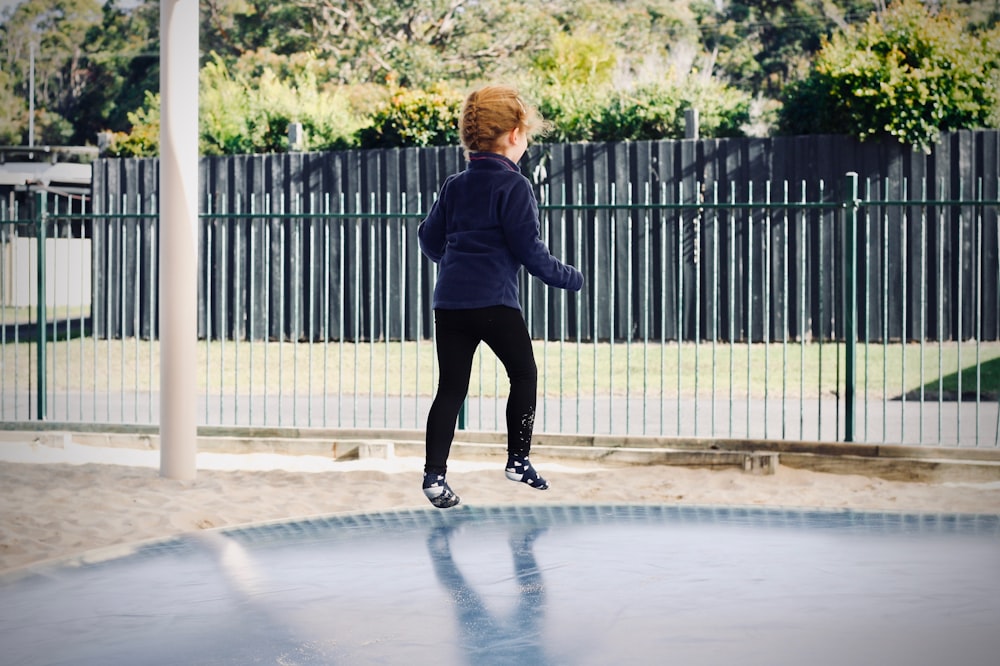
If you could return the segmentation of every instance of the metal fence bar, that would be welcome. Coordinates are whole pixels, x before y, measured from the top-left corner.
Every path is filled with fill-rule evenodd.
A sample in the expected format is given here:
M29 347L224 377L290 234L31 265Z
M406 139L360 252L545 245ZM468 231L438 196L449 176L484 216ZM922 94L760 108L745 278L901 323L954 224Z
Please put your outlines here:
M127 300L128 230L125 218L127 203L123 195L120 199L119 205L122 216L117 220L118 241L117 246L118 268L117 273L118 283L118 310L117 325L122 334L122 343L118 345L118 361L119 365L118 378L118 388L119 418L125 422L125 349L126 345L124 341L126 335L127 315L127 310L130 305Z
M907 301L907 278L908 270L907 251L908 247L907 240L907 231L908 221L907 210L904 206L900 211L900 267L899 275L901 296L900 300L901 312L901 341L904 345L910 341L906 331L907 321L906 311ZM900 421L900 430L902 439L906 438L907 389L906 384L906 354L904 349L901 360ZM907 182L905 178L901 183L903 200L907 200Z
M975 399L976 403L975 416L975 442L978 447L981 438L980 423L980 415L982 396L982 361L981 348L983 331L982 330L982 302L983 272L982 268L983 256L982 217L978 202L983 200L983 192L982 179L978 179L977 188L975 226L976 235L975 242L975 305L974 310L976 331L975 336L975 368L976 382ZM961 378L962 369L959 363L959 377Z
M764 349L764 396L765 404L769 403L770 393L770 359L771 305L770 301L771 291L771 263L772 257L770 212L771 208L771 184L769 180L765 185L765 206L763 224L764 229L762 278L763 290L763 320L762 333ZM764 438L769 439L769 427L770 420L765 418L764 423Z
M13 281L7 275L16 275L16 254L6 251L10 244L9 238L13 236L11 220L17 220L17 212L14 202L0 201L0 238L3 242L3 251L0 251L0 292L3 296L5 306L8 296L15 287L9 283ZM17 418L19 391L19 371L15 371L12 379L13 405L12 415L7 413L7 381L0 385L0 419ZM8 307L0 307L0 357L0 365L4 368L11 367L8 352ZM15 317L12 328L15 350L18 342L18 325ZM19 359L16 352L10 352L15 367Z
M781 319L783 323L781 330L781 352L782 362L781 385L781 439L787 439L788 434L787 427L788 414L787 410L788 390L788 372L789 310L788 305L789 283L789 241L788 234L789 222L788 209L786 208L782 211L781 224L781 249L783 258L781 278L782 282ZM782 200L787 205L789 201L789 184L786 180L783 184Z
M649 359L650 317L651 307L651 285L653 281L653 271L650 263L651 255L650 230L651 224L648 207L642 217L642 237L645 241L642 246L643 257L642 264L644 273L642 283L642 292L643 314L642 331L643 359ZM647 363L643 363L642 372L642 393L644 397L649 390L649 375ZM648 400L642 399L642 412L643 434L647 434L648 412ZM651 203L649 183L644 186L644 202L647 206ZM564 351L560 345L560 356ZM561 331L560 340L565 332ZM563 393L561 386L559 394ZM563 242L562 247L566 247Z
M944 213L942 209L939 213L938 222L938 284L937 297L938 310L937 314L938 328L938 385L937 416L937 438L940 442L942 434L943 404L944 387L943 382L944 373L943 368L944 318L944 308L942 296L944 292L944 259L945 255L944 250L945 224Z
M677 356L676 391L678 399L682 393L682 384L683 348L682 344L684 325L684 254L683 241L684 235L683 214L677 213L676 218L676 257L675 261L676 269L676 320L675 324L677 347ZM681 437L682 411L682 404L679 398L676 402L677 411L676 420L676 435ZM684 202L684 182L679 182L677 201Z
M957 288L957 319L956 323L957 361L957 378L956 401L959 407L956 425L958 439L961 440L962 424L961 412L962 396L962 346L964 341L963 330L963 300L964 292L962 288L963 282L963 272L960 267L956 272ZM958 236L957 250L960 253L964 253L964 229L962 209L959 209L958 216L957 232ZM964 193L963 180L959 178L959 191Z
M920 250L920 298L919 333L918 337L919 341L920 359L919 379L920 385L918 398L921 414L925 405L925 355L927 296L927 232L928 218L925 205L921 209L920 230L920 240L919 244ZM924 441L924 419L919 420L918 441L921 445ZM927 201L927 184L925 178L921 183L921 201Z
M719 319L719 305L720 274L719 267L720 256L719 247L720 238L719 231L719 213L716 207L711 213L712 224L712 299L710 323L711 329L711 384L710 407L710 423L714 425L716 421L718 361ZM712 194L712 204L718 206L718 183L713 183Z
M581 264L584 260L583 249L583 221L581 212L577 212L572 218L574 235L577 240L575 256ZM583 325L582 315L585 296L582 291L576 297L576 349L580 351L583 333ZM581 393L582 383L582 370L580 354L577 353L575 367L576 372L575 379L576 390ZM580 406L578 402L575 412L575 431L582 432ZM582 192L582 183L577 191ZM997 430L1000 432L1000 425Z
M608 273L609 277L608 290L608 309L607 322L609 326L609 334L608 339L609 353L608 376L610 394L615 395L615 364L616 324L615 317L617 298L617 286L618 272L616 246L617 234L617 219L616 214L617 208L616 183L612 182L609 189L608 228ZM608 401L608 417L610 423L614 418L613 405L612 401ZM625 406L625 421L628 422L628 396L626 393ZM594 271L594 275L599 275L599 269Z
M864 277L864 311L865 315L864 338L864 348L865 356L863 373L864 377L863 393L864 417L863 438L868 441L870 429L870 377L873 369L870 361L872 357L870 344L872 337L870 333L870 324L872 308L872 245L870 241L872 237L872 214L870 206L864 210L864 260L865 264ZM872 196L871 181L866 178L865 187L865 199L870 201Z
M753 357L753 314L754 270L753 253L754 239L753 210L748 208L746 219L746 257L746 332L744 339L746 346L746 392L745 403L746 433L751 431L751 396ZM747 204L753 203L753 181L748 183Z
M888 377L889 318L889 301L883 295L882 302L883 306L881 318L882 322L882 333L881 337L882 345L882 428L881 442L886 442L887 434L887 421L884 416L887 412L889 386ZM884 289L889 281L889 245L888 241L889 231L889 208L884 208L882 212L882 270L881 283ZM883 195L888 187L887 179L883 184Z
M243 234L237 226L237 231L232 234L233 244L233 300L234 316L232 332L234 352L233 368L234 386L232 401L233 418L236 422L240 422L240 395L242 374L240 365L242 333L242 315L243 306L238 296L242 291L242 263L240 259L242 252L242 242ZM236 197L234 211L237 215L242 214L242 197Z
M541 205L546 240L588 274L587 290L576 296L552 294L529 281L525 311L540 351L540 423L545 430L751 437L793 436L792 418L799 420L798 438L870 440L870 425L881 430L881 441L985 445L990 432L997 438L995 402L983 397L983 368L999 351L984 336L998 328L986 314L986 294L1000 278L985 250L999 244L993 237L998 202L984 198L981 184L967 198L910 201L910 184L898 184L899 199L888 188L853 197L858 242L835 241L839 205L801 196L750 187L719 202L718 189L691 198L686 184L653 199L613 185L581 204ZM203 217L202 288L204 369L199 392L204 422L353 427L418 427L434 388L433 326L423 324L434 270L418 253L406 225L420 214L395 197L334 211L329 199L291 195L274 207L212 201ZM4 375L0 395L5 420L28 401L30 413L83 420L155 423L154 321L147 322L156 271L146 253L156 206L121 198L97 212L52 207L43 230L4 219L4 253L0 255L0 291L8 292L23 267L7 240L19 234L34 256L80 227L94 236L95 332L85 333L87 317L59 301L48 302L44 318L31 309L33 325L18 321L9 306L1 312ZM474 397L479 405L476 428L501 429L501 366L482 357ZM32 270L42 302L71 283L65 245L54 245ZM716 421L716 403L728 389L728 417ZM844 250L860 252L856 285ZM34 383L25 388L13 366L29 367ZM852 350L850 328L864 322L864 336ZM415 382L403 375L412 353ZM924 391L937 386L937 401L925 401ZM852 404L861 395L863 428ZM880 413L872 411L872 392L881 399ZM832 299L857 296L854 307ZM430 367L431 383L425 385L421 367ZM937 436L925 431L935 416ZM852 324L851 312L865 313Z
M858 194L858 174L849 172L847 187L848 197L844 222L845 226L845 253L844 272L845 280L843 309L845 318L844 331L846 345L844 441L851 442L855 441L855 409L857 324L856 319L857 308L856 289L857 265L857 229L858 213L857 208Z
M38 215L36 227L37 272L36 335L36 361L37 403L36 419L41 420L46 419L47 407L47 377L48 371L46 330L47 326L46 305L47 298L46 277L47 270L46 259L46 245L48 225L48 217L46 207L47 199L39 192L35 198L38 211Z
M254 278L253 274L249 274L247 282L248 299L247 304L248 319L247 324L247 336L250 349L248 364L249 364L249 377L252 384L255 378L255 333L258 329L255 325L256 286L257 282ZM255 218L255 196L251 194L248 201L248 211L250 215L248 222L248 256L252 259L257 256L257 246L256 242L257 236L257 222ZM255 400L251 393L247 409L249 422L254 423L254 410Z
M702 337L701 328L701 295L702 291L700 261L702 209L698 209L695 213L692 226L693 238L692 261L694 265L694 284L693 291L696 296L694 306L693 318L694 328L694 399L693 411L694 429L694 437L698 436L699 417L700 359L700 342ZM696 193L696 198L700 198L702 194Z
M734 434L733 427L734 415L733 411L734 401L735 353L736 336L735 323L735 309L736 299L735 295L736 257L736 194L735 183L731 184L729 201L733 204L730 208L729 219L729 292L728 296L729 308L729 380L728 385L729 389L728 402L729 409L728 420L728 437L732 438Z

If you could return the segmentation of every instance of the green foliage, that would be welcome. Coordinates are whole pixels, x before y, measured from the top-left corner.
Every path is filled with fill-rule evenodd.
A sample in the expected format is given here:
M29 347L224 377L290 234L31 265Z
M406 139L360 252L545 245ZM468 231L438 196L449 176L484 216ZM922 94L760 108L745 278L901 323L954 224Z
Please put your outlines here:
M362 148L448 145L457 145L459 141L457 125L463 100L462 95L444 86L436 86L428 91L400 89L385 103L376 110L370 126L360 130L359 143Z
M598 34L557 32L552 38L550 46L539 54L534 61L534 70L543 85L578 86L587 85L598 88L610 83L616 61L615 51L607 41Z
M17 145L22 143L25 132L28 113L27 101L16 94L14 90L14 82L12 76L0 70L0 112L0 145Z
M35 111L36 142L45 145L70 145L73 133L73 126L71 122L56 112L42 108Z
M593 139L601 141L636 140L671 138L683 135L683 113L678 92L673 86L657 86L637 90L616 92L607 101L596 120L593 129Z
M160 97L158 93L147 92L144 107L128 114L128 119L132 127L131 132L112 132L109 137L109 143L104 152L109 156L116 157L147 157L159 155L160 111Z
M74 131L72 141L77 144L91 143L101 132L129 127L128 114L141 107L148 91L157 91L159 86L159 71L158 42L159 14L157 6L140 5L130 12L122 9L111 1L104 4L100 23L96 23L87 30L83 61L86 74L85 82L66 113L73 118Z
M350 110L346 97L337 89L329 91L319 89L307 67L298 72L295 81L285 81L266 70L257 82L251 82L238 75L234 76L217 58L202 67L199 100L200 152L205 155L240 154L283 152L288 149L288 127L291 122L301 122L305 131L306 143L301 149L326 150L350 147L361 123ZM159 94L148 94L143 108L129 114L132 131L114 133L107 153L116 156L149 156L158 154L159 122Z
M879 16L873 15L863 26L846 29L826 40L808 77L787 89L779 121L782 131L789 133L846 133L864 139L888 134L903 143L929 150L941 131L996 125L1000 96L996 83L1000 60L996 30L976 36L964 32L957 19L948 13L931 14L919 0L900 0Z
M663 85L641 88L634 93L618 97L629 100L627 104L616 104L606 109L600 123L595 129L595 135L606 140L629 140L679 138L684 136L684 112L688 109L697 109L699 113L700 135L706 137L737 136L742 134L741 127L749 121L749 100L748 96L713 80L703 81L693 76L684 81L673 85Z
M200 151L207 155L254 153L254 147L262 142L258 122L251 104L250 93L242 82L231 76L227 67L216 57L203 65L200 75L199 98L199 125L201 133Z
M720 3L709 0L693 0L691 7L696 19L704 48L712 53L715 67L731 83L755 95L762 93L773 96L789 83L801 78L821 44L822 38L840 27L863 20L870 14L873 7L872 0L736 0Z
M559 142L596 140L601 141L652 140L684 137L684 111L690 108L698 109L702 137L742 136L742 128L749 120L750 99L748 95L712 80L705 81L693 76L680 81L644 85L625 90L606 90L593 92L587 87L554 87L543 94L540 110L553 126L546 140Z
M555 85L539 91L539 112L550 124L550 128L545 137L546 141L556 143L588 141L593 137L593 130L602 113L606 92L592 89L586 86L563 86Z
M65 144L73 134L73 120L82 82L86 80L87 72L80 48L87 43L87 32L101 17L99 0L25 0L11 10L6 11L0 30L0 70L12 76L7 86L0 87L0 108L20 108L28 99L30 90L31 48L34 44L34 104L36 112L34 120L35 143ZM27 112L7 119L7 135L27 138L29 120Z
M314 54L304 57L300 56L301 64L285 73L288 78L279 77L272 69L264 69L257 80L248 78L242 68L233 75L217 56L202 68L200 95L201 150L205 154L264 153L287 151L289 125L294 122L302 123L305 133L305 150L325 150L345 148L352 145L354 136L362 124L350 109L347 98L336 88L321 90L316 81Z
M275 2L271 0L211 0L202 32L203 48L220 53L229 66L243 52L268 49L285 57L311 49L326 64L333 80L343 85L394 80L404 87L425 89L434 83L449 80L461 83L504 75L501 69L510 68L519 53L533 53L551 28L543 3L536 0L513 7L495 0L468 2L449 0L371 0L348 2Z
M683 110L697 107L703 136L768 133L776 123L758 112L785 101L779 116L782 131L851 133L863 137L885 135L926 147L940 130L977 126L1000 127L1000 37L996 4L961 0L906 0L860 24L883 1L857 0L525 0L514 7L499 0L370 0L342 3L259 0L205 0L201 6L201 52L214 54L204 61L200 92L201 151L206 155L287 151L287 127L295 121L304 125L307 149L457 144L456 120L461 98L453 89L468 89L488 81L512 82L538 101L543 115L554 123L548 142L681 137ZM112 131L116 150L155 155L158 138L158 109L149 104L159 85L159 0L22 0L0 11L0 143L18 143L27 139L28 44L36 43L35 140L89 144L99 132ZM926 7L943 7L961 17L930 14ZM748 122L751 97L754 101L754 122Z

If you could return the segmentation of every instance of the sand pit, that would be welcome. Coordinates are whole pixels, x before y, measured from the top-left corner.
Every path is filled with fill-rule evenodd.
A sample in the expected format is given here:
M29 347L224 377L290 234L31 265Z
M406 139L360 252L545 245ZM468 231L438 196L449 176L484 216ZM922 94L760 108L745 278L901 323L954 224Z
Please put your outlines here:
M221 527L342 513L430 507L420 490L422 460L414 456L339 461L320 456L303 455L198 453L198 477L191 482L161 478L158 451L99 447L69 443L57 447L36 443L4 442L0 454L0 572L42 561L76 555L93 549ZM448 480L467 506L635 503L806 508L846 508L922 512L1000 513L1000 482L954 483L900 482L858 475L821 473L779 466L774 475L753 475L737 469L700 469L658 465L609 467L590 462L569 462L533 455L534 462L550 481L551 489L542 492L505 480L501 461L453 459Z

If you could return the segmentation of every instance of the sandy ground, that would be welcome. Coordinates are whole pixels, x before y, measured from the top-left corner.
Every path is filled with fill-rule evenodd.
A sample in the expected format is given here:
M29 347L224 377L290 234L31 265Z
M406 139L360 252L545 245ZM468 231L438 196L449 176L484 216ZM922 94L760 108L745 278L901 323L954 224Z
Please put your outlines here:
M27 443L5 443L0 449L0 573L55 558L79 555L89 550L194 531L259 522L352 512L431 507L420 491L422 459L410 457L340 461L314 456L200 453L196 480L182 481L161 478L157 451L101 448L68 443L59 447ZM1000 513L1000 483L939 483L899 482L863 476L830 474L780 467L774 475L754 475L735 469L710 470L651 465L607 468L590 463L566 463L533 455L534 463L552 484L548 491L539 491L504 479L501 460L451 460L448 482L468 505L633 503L845 508L925 512Z

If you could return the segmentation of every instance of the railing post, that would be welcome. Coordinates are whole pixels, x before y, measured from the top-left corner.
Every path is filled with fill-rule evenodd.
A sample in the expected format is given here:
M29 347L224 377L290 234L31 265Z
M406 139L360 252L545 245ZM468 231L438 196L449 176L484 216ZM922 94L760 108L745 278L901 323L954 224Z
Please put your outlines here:
M35 192L35 212L37 251L36 310L36 346L37 398L36 403L38 420L45 420L47 415L47 372L46 289L46 252L47 220L46 200L44 192Z
M843 260L844 290L843 301L845 352L845 422L844 442L854 442L856 414L856 364L857 342L857 222L860 203L858 173L849 171L846 175L845 185L846 199L844 203L844 245Z

